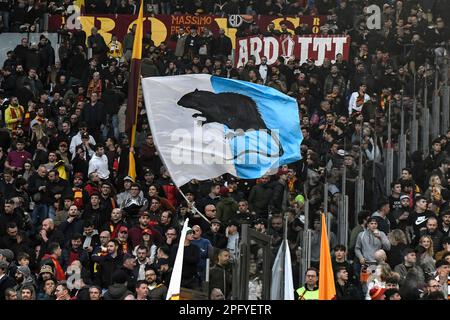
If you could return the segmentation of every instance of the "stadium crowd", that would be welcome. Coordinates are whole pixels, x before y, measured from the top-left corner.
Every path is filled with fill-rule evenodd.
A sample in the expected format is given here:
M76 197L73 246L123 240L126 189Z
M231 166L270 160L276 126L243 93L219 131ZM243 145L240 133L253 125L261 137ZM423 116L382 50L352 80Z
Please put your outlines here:
M231 40L221 30L217 35L204 28L200 34L195 26L186 26L156 48L148 33L143 38L142 77L204 73L262 84L284 92L298 101L303 141L301 146L302 160L280 168L276 175L263 177L255 181L226 176L203 182L193 181L182 187L188 201L183 198L160 160L152 138L142 99L135 146L130 146L130 138L125 132L126 96L134 29L122 39L113 38L108 44L96 30L64 30L58 51L59 61L55 59L55 44L42 34L38 43L29 43L26 36L9 52L1 70L0 87L1 104L0 153L0 300L82 300L165 299L184 219L190 217L190 227L185 241L182 287L200 290L205 280L208 258L210 262L208 298L213 299L232 299L232 266L235 262L242 223L270 236L273 259L283 238L284 214L288 213L288 239L293 258L292 267L298 300L318 298L318 270L321 228L320 215L324 208L324 183L328 182L328 210L333 217L330 238L338 299L448 299L450 295L450 211L449 172L450 132L434 140L427 155L416 152L408 156L408 164L393 183L390 195L384 192L383 150L387 142L388 114L391 107L392 139L397 146L402 107L410 117L414 95L422 102L426 84L430 101L434 92L435 56L445 56L449 38L449 30L446 23L449 1L372 1L382 6L382 30L368 30L363 12L364 1L272 1L162 1L145 1L147 13L254 13L271 15L324 14L330 17L320 30L322 34L349 34L352 40L349 62L340 56L317 67L312 59L301 65L298 59L281 57L270 67L264 57L258 66L253 58L240 68L233 67ZM3 31L27 31L46 12L52 14L64 13L71 1L0 1ZM349 211L350 241L344 244L336 242L337 201L341 192L342 169L346 166L346 192L350 200ZM85 13L136 13L136 1L85 0ZM304 228L312 229L311 267L306 272L305 283L300 284L298 250ZM260 250L251 251L249 299L261 299L262 290ZM358 158L362 156L365 202L363 211L355 212L355 179L358 174ZM138 181L127 175L130 148L137 156ZM288 30L259 30L249 24L240 34L280 35ZM304 206L306 198L309 202L309 225L305 227ZM309 34L308 26L301 26L295 33ZM208 223L193 210L194 206L208 218Z

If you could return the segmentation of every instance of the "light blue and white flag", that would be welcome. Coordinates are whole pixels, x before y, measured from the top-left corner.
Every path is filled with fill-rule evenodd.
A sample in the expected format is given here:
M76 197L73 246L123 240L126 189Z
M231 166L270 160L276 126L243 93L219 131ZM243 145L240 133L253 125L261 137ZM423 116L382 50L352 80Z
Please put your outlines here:
M296 100L272 88L247 82L228 79L204 74L143 78L142 84L147 114L155 143L160 155L176 185L181 186L193 179L204 180L216 177L226 173L245 179L254 179L273 171L281 165L291 163L301 159L300 146L303 138L301 133L298 108Z

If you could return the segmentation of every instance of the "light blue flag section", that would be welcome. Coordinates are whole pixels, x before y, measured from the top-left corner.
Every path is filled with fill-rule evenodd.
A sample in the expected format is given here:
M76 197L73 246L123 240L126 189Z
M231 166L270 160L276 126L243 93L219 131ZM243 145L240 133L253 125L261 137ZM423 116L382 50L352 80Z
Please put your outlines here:
M247 82L217 77L205 74L191 74L187 75L160 77L150 77L142 79L142 85L147 115L156 147L161 158L176 185L180 187L193 179L202 180L214 178L227 173L245 179L258 178L265 174L274 174L279 166L301 160L300 146L303 138L301 132L299 117L299 111L296 100L272 88Z
M242 135L235 136L230 139L231 149L235 158L234 162L237 175L242 178L258 178L269 171L282 165L291 163L301 159L300 146L303 138L301 133L297 101L273 88L248 82L212 76L211 79L212 88L216 94L229 92L245 95L253 100L268 130L247 131ZM230 129L225 126L226 135L230 136Z

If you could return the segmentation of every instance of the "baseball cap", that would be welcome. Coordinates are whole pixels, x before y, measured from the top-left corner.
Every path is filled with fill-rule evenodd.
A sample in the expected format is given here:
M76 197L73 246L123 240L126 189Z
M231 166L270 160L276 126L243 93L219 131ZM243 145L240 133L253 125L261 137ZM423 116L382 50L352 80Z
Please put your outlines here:
M150 216L148 211L144 211L140 212L139 216L141 217L145 216L149 217Z
M409 200L409 196L405 194L404 194L400 196L400 200L407 199Z
M84 173L78 172L74 174L74 178L84 179L83 174Z
M85 132L84 132L81 134L81 138L84 139L89 139L90 137L89 138L89 133Z
M134 179L130 176L125 176L123 179L124 181L129 180L133 182L134 182Z
M211 224L216 223L216 224L220 224L221 225L222 224L220 220L218 219L212 219L211 222Z
M187 234L192 234L193 233L193 229L189 227L188 226L186 233Z
M142 234L145 234L152 235L152 231L148 228L145 228L142 232Z
M123 232L124 231L128 232L128 228L126 226L122 226L119 228L119 232Z

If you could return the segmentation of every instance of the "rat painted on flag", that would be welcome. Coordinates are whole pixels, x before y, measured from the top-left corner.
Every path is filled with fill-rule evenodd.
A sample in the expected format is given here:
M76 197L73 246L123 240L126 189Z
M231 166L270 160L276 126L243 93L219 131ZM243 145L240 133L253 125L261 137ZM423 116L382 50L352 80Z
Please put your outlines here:
M143 78L142 85L147 114L156 146L175 184L179 187L193 179L204 180L216 177L226 173L245 179L254 179L266 174L272 174L279 166L301 160L300 148L302 137L300 126L299 111L296 100L272 88L248 82L217 77L205 74L176 76Z

